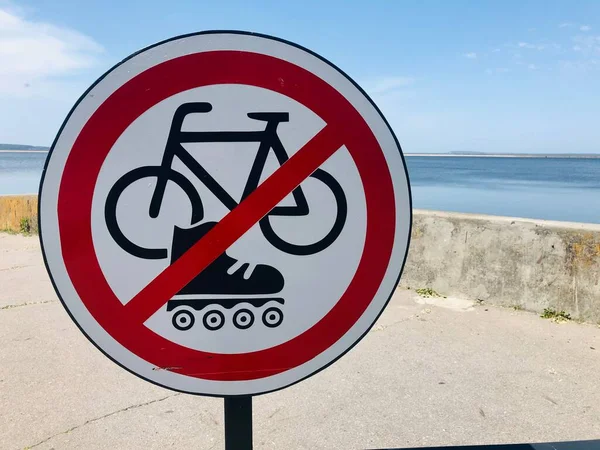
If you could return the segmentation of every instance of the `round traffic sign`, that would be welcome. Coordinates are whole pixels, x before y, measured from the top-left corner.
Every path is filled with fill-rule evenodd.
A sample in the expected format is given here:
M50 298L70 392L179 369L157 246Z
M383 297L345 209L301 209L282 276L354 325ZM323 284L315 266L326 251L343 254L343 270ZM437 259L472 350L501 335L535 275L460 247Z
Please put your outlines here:
M183 392L219 396L259 394L279 389L310 376L339 358L366 334L385 307L396 286L407 255L412 217L409 181L400 146L385 119L367 95L345 74L321 57L297 45L271 37L239 32L206 32L174 38L138 52L111 69L80 98L64 122L47 159L40 188L40 237L46 265L60 300L83 333L114 362L147 380Z

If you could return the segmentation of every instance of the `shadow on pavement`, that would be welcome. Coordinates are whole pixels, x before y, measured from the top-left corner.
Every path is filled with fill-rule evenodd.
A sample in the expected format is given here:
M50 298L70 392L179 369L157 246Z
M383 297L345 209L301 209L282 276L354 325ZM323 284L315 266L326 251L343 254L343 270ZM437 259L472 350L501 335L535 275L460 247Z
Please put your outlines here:
M549 443L516 444L500 445L484 445L462 446L432 447L402 448L396 448L378 449L381 450L600 450L600 440L588 440L584 441L572 441Z

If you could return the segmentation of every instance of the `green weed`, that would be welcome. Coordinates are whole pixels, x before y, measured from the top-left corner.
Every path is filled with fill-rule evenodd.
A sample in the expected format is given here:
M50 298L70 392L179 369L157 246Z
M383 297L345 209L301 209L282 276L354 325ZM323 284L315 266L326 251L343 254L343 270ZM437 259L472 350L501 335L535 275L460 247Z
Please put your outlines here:
M30 234L31 232L31 228L32 228L30 220L28 217L24 217L20 219L20 232L24 234Z
M434 290L430 288L419 288L421 289L416 289L415 292L422 297L427 298L435 297L436 298L448 298L445 296L443 296L438 293Z
M572 320L571 315L563 311L558 311L554 309L550 308L545 308L543 313L541 316L542 318L551 320L557 322L564 322Z

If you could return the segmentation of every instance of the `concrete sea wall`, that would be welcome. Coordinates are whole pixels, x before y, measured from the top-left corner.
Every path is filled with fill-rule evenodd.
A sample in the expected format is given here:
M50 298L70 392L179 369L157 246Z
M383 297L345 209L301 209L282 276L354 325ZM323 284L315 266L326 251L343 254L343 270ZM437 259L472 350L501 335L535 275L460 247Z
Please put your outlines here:
M414 214L412 237L409 256L400 285L416 288L429 287L444 295L460 296L494 305L516 307L541 313L545 308L567 311L573 318L600 323L600 225L546 221L417 210Z
M570 313L573 318L600 323L600 225L520 219L502 217L415 210L410 251L400 284L404 287L419 288L431 288L446 296L458 296L494 305L515 307L538 312L548 308ZM37 196L0 196L0 230L37 232Z

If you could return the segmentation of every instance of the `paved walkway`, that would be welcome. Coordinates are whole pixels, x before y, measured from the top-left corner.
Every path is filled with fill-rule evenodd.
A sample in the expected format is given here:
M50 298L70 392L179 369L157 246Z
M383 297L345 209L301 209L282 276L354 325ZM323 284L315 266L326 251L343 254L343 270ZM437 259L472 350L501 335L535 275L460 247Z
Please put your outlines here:
M255 399L255 449L341 449L555 441L600 438L600 328L591 325L557 324L528 313L477 305L456 299L441 299L430 304L411 291L398 291L380 321L357 347L330 368L291 388ZM41 262L37 239L0 234L0 449L104 449L223 448L222 400L178 394L149 384L117 367L90 344L74 325L55 296Z

